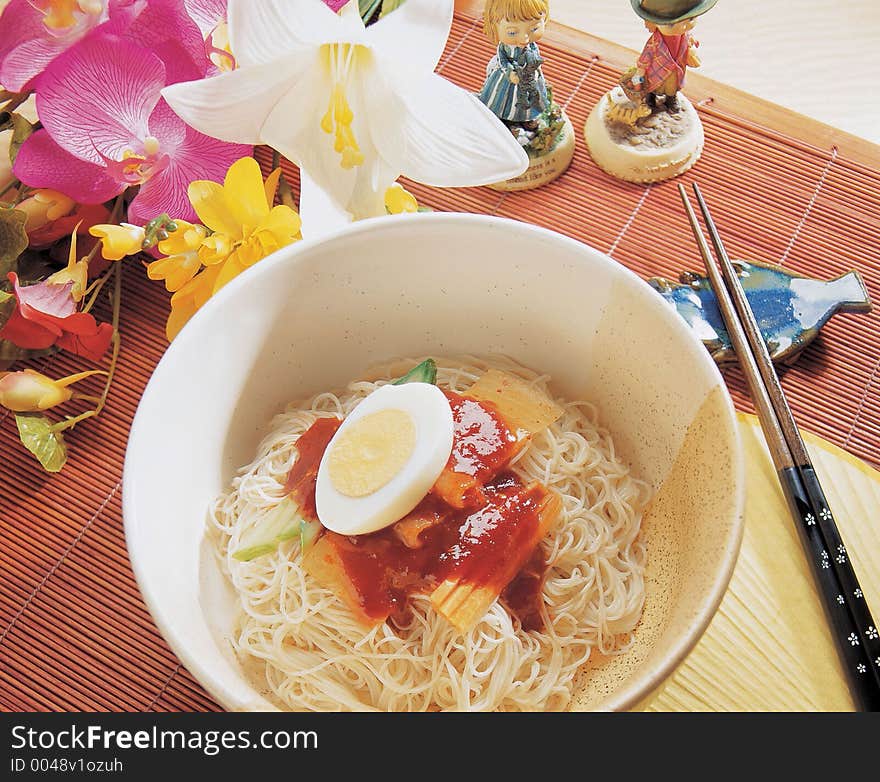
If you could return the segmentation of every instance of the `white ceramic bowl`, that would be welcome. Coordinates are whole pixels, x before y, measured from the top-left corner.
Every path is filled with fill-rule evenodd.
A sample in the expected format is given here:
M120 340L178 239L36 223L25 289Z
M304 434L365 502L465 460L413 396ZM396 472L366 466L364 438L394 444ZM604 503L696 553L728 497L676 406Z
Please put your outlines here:
M646 607L629 653L590 665L575 698L574 708L626 709L639 705L670 674L700 637L716 609L731 575L741 539L744 477L734 410L720 375L705 349L657 293L628 270L586 245L533 226L495 218L457 214L420 214L362 222L320 242L301 242L260 262L220 291L188 324L159 363L144 393L131 430L123 477L125 531L132 564L145 600L165 638L189 670L225 708L236 710L273 708L245 679L228 643L236 601L203 543L207 507L240 466L250 462L272 416L290 400L344 385L373 364L404 356L502 353L552 376L558 394L593 400L620 453L657 492L641 528L648 554Z

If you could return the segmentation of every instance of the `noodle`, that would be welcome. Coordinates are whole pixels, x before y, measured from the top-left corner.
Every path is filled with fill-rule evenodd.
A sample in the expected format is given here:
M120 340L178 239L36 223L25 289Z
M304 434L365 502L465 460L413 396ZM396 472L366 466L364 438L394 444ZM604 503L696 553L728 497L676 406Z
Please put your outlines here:
M542 544L549 566L544 586L544 632L525 632L497 600L469 633L462 635L432 609L428 596L412 596L405 627L384 623L366 631L333 593L314 582L301 568L298 542L283 543L275 553L243 563L231 557L244 530L281 499L281 489L295 459L297 438L321 415L346 415L382 382L357 381L340 394L322 393L276 417L252 464L244 468L210 510L210 520L222 566L239 595L242 612L232 645L241 658L260 672L279 706L296 710L559 710L569 705L575 674L595 650L605 655L625 652L643 607L645 551L638 537L642 509L648 498L648 486L629 475L628 469L616 458L609 434L596 425L596 411L588 402L559 402L566 413L523 450L512 469L528 480L537 480L562 495L564 511ZM437 385L462 392L491 365L469 357L466 363L439 362ZM546 390L548 380L505 360L492 360L492 365L528 380Z

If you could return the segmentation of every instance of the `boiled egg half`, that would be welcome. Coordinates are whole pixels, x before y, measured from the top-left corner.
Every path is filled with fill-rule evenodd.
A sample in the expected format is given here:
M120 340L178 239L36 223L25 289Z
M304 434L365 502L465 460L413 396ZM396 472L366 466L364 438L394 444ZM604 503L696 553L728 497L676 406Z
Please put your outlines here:
M433 486L450 457L453 438L453 416L448 400L440 389L428 383L413 382L400 385L383 385L365 398L346 418L330 441L319 466L316 487L316 511L321 524L329 530L346 535L357 535L375 532L396 522L413 510Z

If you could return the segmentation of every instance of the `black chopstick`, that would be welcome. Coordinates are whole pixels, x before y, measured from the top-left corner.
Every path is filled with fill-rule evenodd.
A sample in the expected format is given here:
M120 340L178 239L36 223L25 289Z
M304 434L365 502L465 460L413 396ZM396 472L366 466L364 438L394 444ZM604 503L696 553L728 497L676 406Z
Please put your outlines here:
M767 347L738 277L729 258L698 186L694 184L694 190L719 261L725 284L731 296L763 380L772 401L794 461L799 471L813 511L809 524L818 527L825 541L831 568L835 571L843 590L842 594L858 627L857 639L864 648L876 676L880 680L880 634L863 594L829 505L791 411L786 402L778 377L774 371Z
M695 189L724 270L729 273L722 277L717 268L684 188L679 184L679 190L723 318L748 384L768 446L812 572L854 700L863 711L880 711L880 650L875 660L873 652L877 631L843 545L805 447L784 396L756 322L703 199L696 184ZM748 338L756 336L754 350Z

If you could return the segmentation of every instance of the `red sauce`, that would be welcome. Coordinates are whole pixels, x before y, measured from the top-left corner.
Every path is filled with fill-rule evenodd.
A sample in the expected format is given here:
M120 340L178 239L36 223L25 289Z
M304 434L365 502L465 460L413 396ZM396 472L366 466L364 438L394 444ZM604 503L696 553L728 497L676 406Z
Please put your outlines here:
M296 445L298 457L288 476L284 489L298 505L301 514L309 521L317 520L315 497L317 474L321 459L329 443L341 424L339 419L326 417L317 419L313 425L298 438Z
M510 583L505 587L500 596L502 601L511 613L520 619L523 629L527 631L539 630L543 629L543 619L541 613L541 607L543 603L543 586L547 568L545 560L545 554L541 545L537 545L532 553L531 557Z
M513 580L507 602L513 613L529 623L528 630L541 628L540 612L534 610L543 578L543 558L529 560L525 568L537 578L537 590L515 577L523 559L525 545L531 555L539 522L538 509L548 490L539 485L524 486L514 473L501 472L521 446L494 407L447 391L455 424L451 459L431 493L405 519L379 532L358 536L345 536L325 530L313 554L325 558L323 573L334 575L334 590L343 589L368 620L381 621L391 616L399 625L405 623L408 598L413 594L428 594L447 577L500 591ZM285 485L307 518L316 518L315 491L317 472L323 453L341 423L333 418L321 418L297 440L299 455ZM530 599L525 595L530 588L535 593ZM336 572L337 562L345 574Z
M458 508L475 508L485 503L482 486L494 477L513 457L523 445L491 403L473 400L450 391L445 391L453 413L454 430L452 451L447 464L432 490L448 504Z
M400 623L404 622L408 596L415 593L428 594L447 578L492 588L500 592L517 571L510 572L510 564L521 561L523 548L534 536L539 523L537 509L547 490L535 485L525 487L513 474L507 474L503 481L485 486L486 504L477 510L452 509L447 506L440 522L422 531L418 537L419 548L409 548L395 532L394 525L370 535L344 536L329 532L324 533L342 564L360 610L371 620L380 621L390 616ZM422 503L437 503L436 499L429 496ZM412 512L420 515L421 505Z
M332 545L343 566L353 592L352 597L368 619L381 622L390 616L400 623L404 622L408 596L418 592L429 594L435 584L432 575L438 566L440 555L458 539L456 526L444 521L419 534L420 548L410 548L394 533L393 526L372 534L348 537L327 531L323 534Z
M506 566L511 560L520 558L522 548L534 534L539 524L538 508L546 490L539 486L525 487L515 475L508 473L501 480L485 486L486 503L475 511L461 511L453 516L458 532L458 540L446 551L441 554L438 575L441 579L451 578L501 589L509 579L505 574Z

